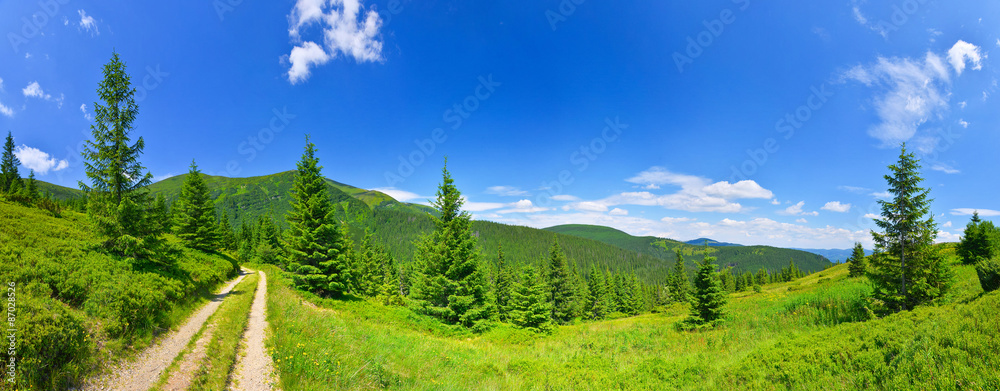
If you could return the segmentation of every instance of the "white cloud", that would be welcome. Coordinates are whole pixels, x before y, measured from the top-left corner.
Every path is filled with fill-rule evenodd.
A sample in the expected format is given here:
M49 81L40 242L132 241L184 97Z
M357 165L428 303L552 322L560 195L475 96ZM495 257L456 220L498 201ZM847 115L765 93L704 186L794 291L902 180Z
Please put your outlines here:
M968 128L969 124L968 122L962 119L959 119L958 122L958 124L964 128Z
M972 70L981 70L981 59L980 48L970 43L960 40L948 51L948 58L950 63L957 73L961 75L966 66L966 62L967 60L973 64Z
M869 128L868 134L881 141L883 147L894 147L917 136L921 126L930 121L943 118L949 107L948 102L951 96L951 75L942 57L932 52L927 52L923 59L879 57L875 63L865 66L859 65L841 74L842 80L853 80L878 89L872 103L880 122ZM973 63L973 69L981 69L978 47L959 40L948 52L948 61L960 76L967 60Z
M936 163L929 167L933 170L943 172L947 174L956 174L960 173L960 170L956 169L951 166L947 164L941 163Z
M866 213L864 216L864 218L873 219L881 219L883 218L879 215L871 213Z
M65 160L58 160L52 157L47 153L35 148L29 147L25 145L21 145L15 149L14 153L23 166L34 171L41 176L47 174L50 170L54 171L58 171L69 167L69 163Z
M1000 38L998 38L996 43L997 47L1000 47Z
M863 14L860 9L856 4L852 9L854 18L858 23L862 25L866 25L868 24L868 20L867 19Z
M394 188L391 187L387 188L376 188L370 190L381 192L387 195L400 202L409 202L413 200L419 200L424 201L432 197L423 197L415 193Z
M960 208L955 208L957 209L952 209L950 213L953 215L971 215L977 211L980 216L987 217L1000 216L1000 211L988 209L961 208Z
M770 203L773 205L780 205L780 200L779 202L777 198L773 198Z
M13 118L14 114L13 110L9 107L0 102L0 114L2 114L10 118Z
M861 194L866 193L871 191L871 189L865 188L864 187L850 186L843 185L836 188L839 190L846 191L858 194Z
M79 26L93 35L94 34L100 35L100 33L95 20L93 17L86 15L86 12L81 9L77 11L81 19L80 18Z
M953 225L951 221L948 221L941 225L941 227L945 228L952 227Z
M22 92L25 97L33 97L46 100L50 100L52 95L45 94L37 81L31 83L22 90Z
M523 199L516 202L504 205L509 209L500 210L496 212L497 214L518 213L536 213L550 210L550 208L540 207L535 207L531 201L527 199Z
M310 74L310 68L324 63L340 54L354 58L357 62L382 62L382 44L379 31L382 25L382 20L374 9L365 10L360 0L297 0L296 4L289 15L289 36L295 44L289 56L290 68L288 72L289 81L293 84L306 80ZM312 41L302 41L302 29L314 24L320 25L322 32L323 47Z
M599 202L589 201L582 201L567 205L563 210L575 210L597 212L603 212L608 211L608 206L603 204Z
M967 106L967 102L965 101L960 101L962 102L958 102L958 106L962 109L964 110Z
M526 196L530 195L528 192L515 187L509 186L493 186L486 189L485 193L503 196Z
M620 208L613 208L609 213L609 215L616 216L623 216L628 215L628 211Z
M670 224L689 222L695 221L698 219L694 218L689 218L683 217L681 218L665 217L659 220L663 222Z
M85 104L81 104L80 109L83 114L84 118L88 121L92 120L93 119L92 115L88 112Z
M809 222L804 218L800 218L795 220L798 223L805 224Z
M815 211L809 212L803 212L804 200L790 206L783 210L776 212L781 215L797 216L798 215L808 215L815 216L819 213Z
M944 231L938 231L937 237L935 240L936 243L951 242L957 242L961 241L961 235Z
M0 78L0 92L3 92L4 91L3 86L3 80L4 79Z
M679 191L671 194L657 195L647 191L622 193L597 201L605 206L630 205L660 206L669 209L689 211L738 212L745 210L742 205L733 201L737 199L757 198L768 199L773 198L774 194L751 180L740 181L732 184L726 181L712 183L709 179L691 175L674 173L662 167L653 167L625 180L628 182L645 186L651 185L680 187Z
M883 191L885 192L874 192L870 194L872 196L876 198L885 199L891 198L893 196L887 191Z
M851 203L843 204L838 201L832 201L827 203L820 209L840 213L844 213L849 211L851 207Z
M576 201L580 200L580 198L575 196L570 195L566 195L560 194L561 195L556 195L551 197L552 200L559 201Z
M503 208L507 205L503 203L485 202L472 202L465 198L465 196L461 196L465 201L462 208L465 211L474 212L478 212Z

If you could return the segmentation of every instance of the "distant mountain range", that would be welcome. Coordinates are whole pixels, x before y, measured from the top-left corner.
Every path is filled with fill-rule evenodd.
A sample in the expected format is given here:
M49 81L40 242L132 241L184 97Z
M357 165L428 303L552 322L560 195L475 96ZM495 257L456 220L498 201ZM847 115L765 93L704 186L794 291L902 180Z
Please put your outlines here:
M850 258L853 252L853 249L797 249L799 250L821 255L827 258L832 262L837 263L844 263ZM873 254L872 250L865 249L865 255L867 256Z
M717 247L740 246L744 246L740 244L721 242L708 238L700 238L684 242L684 243L694 245L703 246L707 243L710 247Z

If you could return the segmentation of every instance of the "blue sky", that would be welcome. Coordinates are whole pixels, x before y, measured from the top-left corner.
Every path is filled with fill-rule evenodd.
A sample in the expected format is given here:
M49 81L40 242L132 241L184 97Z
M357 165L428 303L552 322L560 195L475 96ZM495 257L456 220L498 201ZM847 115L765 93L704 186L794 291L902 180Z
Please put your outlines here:
M304 133L312 135L329 178L360 187L382 190L403 201L424 202L435 192L444 155L476 218L539 227L568 223L605 224L631 233L687 240L703 236L730 242L811 248L848 248L857 240L870 246L871 217L886 186L882 177L904 140L921 157L943 241L956 241L973 208L988 216L1000 215L996 196L1000 115L997 104L999 70L991 54L1000 50L1000 3L993 1L936 2L927 0L758 3L754 0L625 3L589 0L521 2L297 1L107 2L47 0L0 3L0 129L14 134L25 172L32 167L40 179L72 187L84 176L77 148L88 135L102 66L116 49L127 63L141 108L134 132L148 143L142 161L158 179L183 173L193 157L208 174L254 177L292 169L302 150Z

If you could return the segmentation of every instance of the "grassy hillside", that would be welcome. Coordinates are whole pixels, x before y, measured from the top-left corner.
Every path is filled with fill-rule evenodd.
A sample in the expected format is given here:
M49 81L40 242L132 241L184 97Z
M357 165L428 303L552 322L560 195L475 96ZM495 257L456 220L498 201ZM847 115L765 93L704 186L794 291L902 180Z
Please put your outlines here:
M0 282L14 285L17 333L16 348L18 389L64 389L79 381L102 362L130 355L148 343L154 334L174 325L202 301L207 293L235 273L235 262L223 256L192 251L176 245L175 239L168 236L172 249L163 259L167 264L154 266L133 264L128 260L108 255L99 250L99 238L85 215L66 210L61 218L52 217L48 212L8 202L0 198ZM9 350L3 349L0 358L7 363ZM1 382L0 389L11 386L6 382Z
M83 197L84 195L83 191L75 188L70 188L42 181L36 181L39 192L43 194L47 192L52 195L53 198L57 200L67 200L69 199Z
M366 301L338 301L321 299L289 289L289 281L277 270L269 267L269 319L274 319L274 355L285 391L302 390L391 388L396 389L539 389L572 390L582 389L785 390L876 389L999 389L1000 339L993 337L1000 324L995 312L1000 306L1000 291L983 295L971 266L956 266L956 289L937 304L879 319L870 319L861 298L872 290L866 279L848 279L846 266L842 265L791 282L765 285L762 292L731 294L724 328L701 332L677 332L672 325L688 314L684 305L676 305L656 314L560 327L551 335L536 335L504 326L480 335L439 323L400 307L386 307Z
M830 266L830 261L820 255L798 250L763 246L711 246L707 249L711 255L718 258L717 263L724 267L729 266L736 272L754 272L764 267L773 272L787 266L791 259L801 269L807 272L814 272L822 270ZM649 236L637 237L613 228L589 225L561 225L547 228L545 230L599 241L625 249L663 259L671 264L677 260L674 251L678 248L689 260L702 260L705 249L703 245L694 245L673 240Z

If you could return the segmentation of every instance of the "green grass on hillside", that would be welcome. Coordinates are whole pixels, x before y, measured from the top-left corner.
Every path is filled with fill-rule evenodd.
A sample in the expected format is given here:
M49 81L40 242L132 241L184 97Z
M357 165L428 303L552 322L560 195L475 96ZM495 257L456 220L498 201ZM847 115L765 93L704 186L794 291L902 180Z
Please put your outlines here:
M872 320L861 298L872 290L865 279L848 279L844 264L791 282L765 285L762 292L731 294L724 328L702 332L677 332L673 324L687 315L687 307L675 305L658 314L560 327L550 336L538 336L503 325L480 336L456 329L398 307L386 307L366 301L334 301L301 294L289 288L289 280L270 267L268 313L275 335L271 349L285 390L363 389L380 388L409 389L708 389L747 390L908 389L998 389L1000 380L996 367L1000 359L1000 340L993 336L1000 328L995 312L1000 306L1000 291L984 295L981 289L963 281L976 279L970 266L956 266L956 291L939 304ZM319 307L303 304L305 299Z
M172 267L135 267L129 261L98 251L100 241L85 215L67 210L60 219L40 209L26 207L0 199L0 282L15 283L17 339L16 344L17 388L64 389L98 368L103 362L129 355L147 344L155 333L175 325L194 309L200 300L233 273L234 263L229 259L182 248L173 241ZM9 350L3 349L0 358L7 362ZM10 383L1 382L0 389L11 388Z

